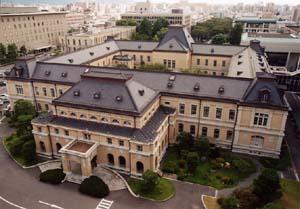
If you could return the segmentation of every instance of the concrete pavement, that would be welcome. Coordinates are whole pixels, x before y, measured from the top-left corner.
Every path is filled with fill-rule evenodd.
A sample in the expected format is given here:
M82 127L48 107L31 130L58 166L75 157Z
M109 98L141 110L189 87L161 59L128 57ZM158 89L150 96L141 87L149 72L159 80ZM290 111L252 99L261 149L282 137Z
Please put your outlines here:
M0 163L1 167L0 172L0 180L1 184L0 189L0 196L12 203L28 209L49 209L50 207L39 202L40 201L55 205L62 208L69 209L95 209L99 203L101 199L93 198L83 195L78 192L78 185L70 183L66 183L56 186L43 183L38 180L39 172L40 172L38 168L28 169L24 169L18 166L8 155L4 149L1 141L0 148ZM204 209L201 202L201 194L214 195L215 190L209 187L180 182L174 182L174 186L176 187L176 195L171 200L160 203L142 199L131 196L127 190L123 190L111 192L109 196L104 198L113 202L111 209L165 209L169 208L174 209ZM4 124L0 124L0 132L1 136L10 134L13 130L9 128ZM11 208L16 208L1 200L0 201L0 208L10 209Z

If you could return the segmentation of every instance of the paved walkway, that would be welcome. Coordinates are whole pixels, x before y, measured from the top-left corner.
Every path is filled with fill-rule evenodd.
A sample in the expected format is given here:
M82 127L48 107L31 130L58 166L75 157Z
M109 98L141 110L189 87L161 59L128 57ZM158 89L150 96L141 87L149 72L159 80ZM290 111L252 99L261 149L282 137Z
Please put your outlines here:
M108 186L110 190L111 191L115 191L119 190L126 189L126 186L122 180L117 175L110 171L101 167L102 166L97 166L99 167L94 168L93 173L93 175L95 175L101 178Z
M263 167L260 162L256 159L255 158L251 158L251 159L256 164L257 170L256 172L252 174L247 178L242 181L239 182L235 187L223 189L219 190L218 193L217 197L227 196L231 195L233 191L239 188L243 188L248 187L252 184L254 179L255 179L260 175L263 168Z

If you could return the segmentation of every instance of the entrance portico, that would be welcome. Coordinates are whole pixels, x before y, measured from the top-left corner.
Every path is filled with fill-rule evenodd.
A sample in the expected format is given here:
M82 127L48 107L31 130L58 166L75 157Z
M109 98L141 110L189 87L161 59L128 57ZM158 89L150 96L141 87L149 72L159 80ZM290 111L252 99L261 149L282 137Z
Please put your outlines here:
M62 155L62 162L64 174L65 172L67 176L67 180L71 181L80 182L84 180L86 178L92 175L92 171L95 166L97 165L96 161L97 155L97 151L98 143L96 142L80 140L74 139L60 150L60 152Z

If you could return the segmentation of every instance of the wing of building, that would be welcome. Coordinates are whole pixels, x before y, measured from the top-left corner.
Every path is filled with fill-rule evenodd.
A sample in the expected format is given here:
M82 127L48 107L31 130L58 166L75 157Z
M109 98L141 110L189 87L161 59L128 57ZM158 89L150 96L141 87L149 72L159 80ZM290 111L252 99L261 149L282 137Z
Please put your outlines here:
M198 45L194 43L188 32L181 27L173 27L161 42L121 41L111 40L99 45L39 62L29 57L20 59L7 75L7 85L12 105L19 99L25 99L34 102L38 111L48 111L48 114L39 116L32 121L37 154L51 158L61 158L64 170L72 180L76 175L80 180L92 174L95 162L132 175L140 175L147 169L157 171L167 147L175 143L177 134L186 131L197 137L206 136L213 145L237 152L277 158L280 153L288 110L278 91L273 76L266 73L267 64L258 42L253 42L250 47L236 46ZM198 75L171 71L169 72L145 71L112 67L121 60L125 65L132 61L132 66L138 68L142 61L149 64L161 63L172 69L201 65L212 62L211 67L206 68L208 72L217 72L213 69L220 69L218 75ZM235 70L232 77L221 75L231 68ZM239 77L242 73L246 78Z

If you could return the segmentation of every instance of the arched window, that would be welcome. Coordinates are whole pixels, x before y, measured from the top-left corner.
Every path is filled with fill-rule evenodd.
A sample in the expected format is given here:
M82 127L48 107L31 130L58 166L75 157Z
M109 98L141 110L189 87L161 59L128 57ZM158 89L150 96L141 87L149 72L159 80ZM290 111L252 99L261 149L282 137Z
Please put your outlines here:
M144 171L144 166L142 162L138 161L136 164L136 169L137 173L143 173Z
M267 88L263 88L259 90L259 94L258 97L259 95L259 100L262 102L269 102L270 100L270 98L271 90Z
M158 157L155 157L155 166L157 169L158 165Z
M59 151L62 147L60 143L56 143L56 149L58 153Z
M75 117L76 117L76 114L72 112L70 115L70 116Z
M131 126L131 123L128 121L124 121L124 125L127 126Z
M80 118L86 118L86 115L82 114L81 113Z
M60 115L65 115L66 114L63 110L62 112L61 110Z
M101 122L103 122L107 123L108 121L108 119L103 117L101 120Z
M92 120L96 120L98 119L94 116L91 116L90 119Z
M126 167L126 160L123 156L119 156L119 167L124 168Z
M259 147L262 147L264 142L264 137L260 136L252 136L251 139L251 145Z
M119 124L119 121L115 119L111 121L113 122L111 123L115 124Z
M107 155L108 159L108 164L114 166L114 158L112 154L109 154Z
M40 144L40 148L42 152L46 152L46 150L45 143L41 141L38 143Z

